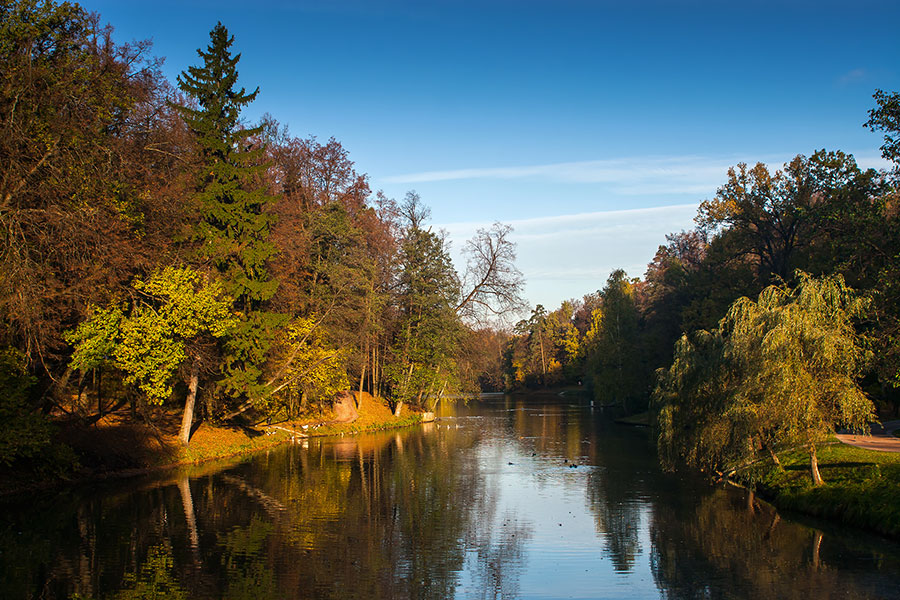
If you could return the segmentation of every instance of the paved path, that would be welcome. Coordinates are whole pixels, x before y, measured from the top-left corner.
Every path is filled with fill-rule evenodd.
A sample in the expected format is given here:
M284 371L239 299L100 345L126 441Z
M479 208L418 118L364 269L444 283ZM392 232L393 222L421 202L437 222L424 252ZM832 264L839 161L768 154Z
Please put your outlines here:
M900 438L893 435L894 430L900 429L900 420L883 422L881 425L872 425L872 435L836 434L837 439L846 444L872 450L890 452L900 452Z

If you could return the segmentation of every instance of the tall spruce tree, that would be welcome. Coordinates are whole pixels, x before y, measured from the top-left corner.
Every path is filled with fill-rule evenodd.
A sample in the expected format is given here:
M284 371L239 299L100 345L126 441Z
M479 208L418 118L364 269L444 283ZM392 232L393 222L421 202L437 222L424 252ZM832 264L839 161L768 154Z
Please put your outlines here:
M249 140L260 132L261 128L243 128L239 120L241 109L256 99L259 89L248 94L244 88L237 89L239 54L232 56L229 49L235 40L219 22L210 33L210 43L206 51L197 49L203 66L192 66L178 77L179 88L196 102L196 107L179 106L178 110L197 139L202 162L198 177L196 197L200 218L194 233L198 248L198 258L220 272L242 318L225 342L220 388L230 397L254 399L262 391L261 374L274 329L283 321L283 317L265 310L268 302L277 289L278 282L269 278L267 263L277 250L268 237L274 218L264 208L272 199L260 185L256 176L265 166L262 162L262 147L251 149Z

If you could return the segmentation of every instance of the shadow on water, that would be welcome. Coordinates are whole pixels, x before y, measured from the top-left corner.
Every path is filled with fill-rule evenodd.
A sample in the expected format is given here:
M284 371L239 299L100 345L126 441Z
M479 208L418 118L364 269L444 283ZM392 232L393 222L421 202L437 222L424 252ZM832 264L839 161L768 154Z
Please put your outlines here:
M427 426L349 438L315 439L250 457L157 477L73 488L61 494L5 500L0 537L0 597L7 598L464 598L633 597L642 598L899 598L900 551L895 543L838 529L809 527L784 516L743 491L712 488L692 479L660 473L646 430L620 426L578 398L518 396L441 407L439 422Z

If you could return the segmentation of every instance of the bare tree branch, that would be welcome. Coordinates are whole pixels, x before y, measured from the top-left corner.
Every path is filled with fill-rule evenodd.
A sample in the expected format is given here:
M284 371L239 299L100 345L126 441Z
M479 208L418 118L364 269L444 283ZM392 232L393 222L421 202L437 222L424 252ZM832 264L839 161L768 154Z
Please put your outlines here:
M513 230L511 226L495 222L490 229L479 229L473 238L467 242L463 252L467 257L467 266L463 281L463 293L460 301L455 310L461 317L477 322L482 321L492 316L502 317L515 315L528 307L521 295L524 287L524 278L515 265L516 245L508 238Z

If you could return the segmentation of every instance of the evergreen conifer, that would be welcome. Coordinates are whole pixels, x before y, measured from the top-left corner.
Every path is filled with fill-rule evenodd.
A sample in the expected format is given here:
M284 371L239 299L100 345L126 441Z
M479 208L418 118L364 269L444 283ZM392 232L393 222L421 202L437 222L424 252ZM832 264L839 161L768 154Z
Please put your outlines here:
M222 388L231 397L256 397L261 391L261 371L275 328L284 321L283 316L265 311L267 302L275 293L279 282L269 278L267 263L277 250L268 238L274 217L264 209L273 199L254 179L265 166L262 162L262 147L251 148L250 141L262 128L242 128L240 121L240 111L257 97L259 88L249 93L243 88L237 89L239 54L232 56L229 49L235 40L219 22L210 33L210 43L206 50L198 50L203 66L191 66L178 77L179 88L196 102L196 106L178 106L179 111L198 142L202 166L199 172L195 199L201 215L193 237L198 244L198 258L216 269L222 276L228 292L235 298L235 306L242 318L225 341Z

